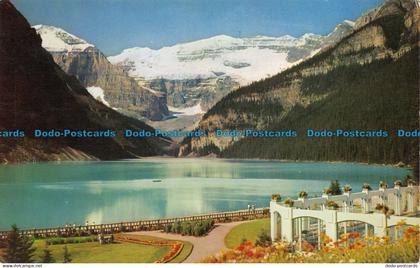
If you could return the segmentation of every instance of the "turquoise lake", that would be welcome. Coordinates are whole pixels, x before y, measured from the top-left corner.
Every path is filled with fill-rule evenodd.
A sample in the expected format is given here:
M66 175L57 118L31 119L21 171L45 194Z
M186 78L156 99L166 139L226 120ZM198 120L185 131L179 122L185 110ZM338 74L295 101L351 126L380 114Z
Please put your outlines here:
M0 230L8 229L14 222L21 228L61 226L65 224L106 223L199 214L210 212L246 209L248 204L254 204L258 207L268 207L271 193L279 193L283 196L296 197L298 191L305 190L311 196L320 195L323 188L327 187L332 179L339 179L341 185L350 184L354 191L359 191L364 182L370 183L375 190L379 181L384 180L391 184L394 178L402 178L409 174L410 170L386 166L339 163L262 161L254 160L188 159L153 159L100 162L71 162L6 165L0 166ZM152 182L158 179L162 182Z

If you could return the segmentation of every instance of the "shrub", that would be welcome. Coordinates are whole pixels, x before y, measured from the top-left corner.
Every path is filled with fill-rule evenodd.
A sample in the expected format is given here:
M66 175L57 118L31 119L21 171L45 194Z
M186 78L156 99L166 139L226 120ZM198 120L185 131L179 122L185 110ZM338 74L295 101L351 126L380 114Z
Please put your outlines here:
M80 243L93 242L97 241L97 238L94 236L88 236L86 237L70 237L66 238L60 237L49 238L45 240L46 244L49 245L56 245L65 244Z
M201 236L203 231L203 229L201 225L202 224L196 223L193 228L193 235L196 236Z
M165 231L163 232L170 233L171 232L172 224L169 224L165 225L163 230Z
M164 226L163 228L164 232L171 233L176 233L184 235L188 235L201 236L206 234L213 228L214 224L214 220L212 219L207 219L209 220L197 221L185 221L181 223L177 222L173 224L169 224Z
M174 222L176 223L172 224L171 232L173 233L177 233L177 234L181 233L181 224L178 222Z
M191 235L192 233L192 227L190 222L182 222L181 227L181 234L184 235Z
M271 245L271 238L267 231L265 230L261 230L260 234L259 234L257 239L255 245L260 246L266 247L267 246Z

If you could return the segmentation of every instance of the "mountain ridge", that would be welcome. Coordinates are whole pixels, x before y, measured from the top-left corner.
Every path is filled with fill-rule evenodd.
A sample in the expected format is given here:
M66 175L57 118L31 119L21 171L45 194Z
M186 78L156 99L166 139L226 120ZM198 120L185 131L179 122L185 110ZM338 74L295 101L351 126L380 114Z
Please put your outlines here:
M331 128L353 129L384 128L388 130L392 127L410 128L418 126L418 79L418 65L418 41L413 33L418 33L420 13L419 8L405 9L394 9L396 0L379 8L385 12L388 7L393 11L377 17L311 58L304 61L275 76L251 84L228 94L205 114L197 127L211 132L217 129L232 130L254 129L259 130L278 130L296 128L304 135L306 128L318 129ZM415 164L418 159L418 141L400 139L391 137L387 140L341 139L299 138L283 140L276 140L265 138L246 139L209 136L203 138L185 139L179 155L218 153L222 157L234 157L302 160L347 161L378 163L395 163L401 161ZM383 108L387 105L396 109L393 114Z
M352 31L352 22L345 21L335 27L332 32L325 36L313 34L305 34L297 38L289 35L278 37L260 36L239 38L226 35L221 35L153 50L149 48L132 48L124 50L121 55L107 57L113 64L121 67L142 86L164 94L168 106L177 109L188 109L200 105L201 109L193 109L199 111L206 111L224 96L242 86L273 75L298 63L304 58L308 58L314 55L322 49L333 44L338 40ZM172 114L177 117L161 122L151 122L153 126L169 129L178 129L189 130L195 127L202 114L179 118L177 113Z
M25 138L0 138L0 162L5 163L16 162L58 160L75 160L100 159L105 160L135 158L155 155L174 154L174 143L169 139L156 138L136 139L124 138L121 132L125 129L131 129L138 130L143 129L152 130L152 128L142 122L122 115L93 98L74 76L67 75L54 61L50 53L41 46L42 41L40 37L23 16L10 1L2 0L0 6L0 129L5 131L20 130L25 132ZM33 134L34 129L63 131L64 129L94 131L115 130L119 135L107 138L35 138Z
M194 41L181 43L156 49L145 47L135 47L124 49L121 53L108 57L111 63L123 66L129 73L133 77L142 77L147 80L158 79L177 79L214 78L218 76L214 72L225 73L232 76L241 76L240 81L246 83L258 80L267 76L275 74L282 70L285 63L280 62L288 59L288 52L283 50L295 48L305 50L305 56L311 55L311 51L320 48L325 44L333 44L337 39L335 31L341 29L341 27L352 27L351 21L347 20L335 27L334 31L325 36L309 33L304 34L299 37L295 37L288 35L277 37L259 35L251 37L234 37L224 34L214 36ZM191 62L195 60L215 59L220 57L228 61L231 53L252 48L266 49L275 50L270 56L277 58L282 53L287 54L277 64L272 70L267 71L267 67L255 68L251 71L259 73L253 77L248 71L247 75L242 75L234 70L230 73L226 71L232 66L223 69L224 62L216 63L220 65L211 66L207 66L203 69L195 65L187 71L184 71L188 66L184 64L180 74L177 64L174 60L176 57L181 62ZM253 64L248 62L252 51L247 51L241 55L237 55L237 62L243 61L249 65L243 66L237 69L251 66ZM152 71L153 64L158 64L162 61L162 66L156 68L165 68L161 71ZM299 60L289 57L290 64ZM161 54L166 60L157 58ZM349 30L341 34L349 34ZM262 50L260 57L264 55ZM168 65L173 69L168 69ZM214 67L214 71L209 69Z

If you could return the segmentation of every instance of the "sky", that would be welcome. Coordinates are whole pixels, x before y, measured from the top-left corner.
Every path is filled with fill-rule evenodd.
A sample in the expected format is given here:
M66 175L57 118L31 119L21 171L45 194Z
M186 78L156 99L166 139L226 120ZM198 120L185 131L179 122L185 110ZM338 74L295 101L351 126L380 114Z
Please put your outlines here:
M124 49L132 47L149 47L155 49L223 34L235 37L247 37L259 35L274 36L291 35L296 37L308 32L325 35L332 31L336 25L346 19L354 20L365 12L381 4L384 0L11 0L32 25L41 24L57 26L92 43L108 55L114 55L119 53Z

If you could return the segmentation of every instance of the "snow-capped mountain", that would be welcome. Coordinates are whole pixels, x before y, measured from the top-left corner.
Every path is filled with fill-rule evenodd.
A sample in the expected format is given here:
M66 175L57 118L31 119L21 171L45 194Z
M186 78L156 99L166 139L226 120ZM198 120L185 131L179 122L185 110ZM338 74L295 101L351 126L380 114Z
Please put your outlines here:
M84 40L57 27L44 25L37 25L33 27L41 37L42 41L42 45L52 56L54 60L65 72L78 78L78 79L93 97L108 106L117 109L121 112L137 118L145 118L153 120L160 120L168 116L169 112L164 99L157 93L142 87L132 78L127 75L122 68L112 65L101 51L93 45Z
M140 47L130 48L115 56L108 57L111 63L122 66L128 71L130 76L150 80L161 78L171 80L215 78L221 76L230 76L240 83L244 84L276 74L296 63L318 52L321 48L348 33L354 24L350 21L346 21L338 25L331 34L324 36L309 33L297 38L289 35L278 37L258 36L254 37L238 38L225 35L220 35L188 43L180 44L155 50L148 48Z
M103 90L103 95L93 96L112 107L121 108L130 115L140 115L153 120L165 120L172 116L183 117L183 127L189 127L206 111L224 96L242 85L274 75L291 66L315 54L322 49L336 42L353 30L353 22L347 20L337 26L329 35L323 36L309 33L298 37L288 35L277 37L261 36L238 38L225 35L220 35L192 42L156 49L137 47L124 50L121 54L107 58L93 45L84 40L57 27L42 25L33 26L42 37L42 46L50 52L58 65L68 73L77 77L86 87ZM98 93L97 89L91 92Z
M89 47L94 47L93 45L82 39L69 33L62 29L57 27L45 25L36 25L32 26L42 37L42 46L46 49L51 52L79 52L84 50Z
M320 47L324 37L312 34L307 34L299 38L284 36L279 38L262 36L247 38L236 38L225 35L221 35L193 42L166 47L157 50L137 47L124 50L121 54L107 58L113 63L124 66L129 72L130 76L137 77L142 77L148 80L163 78L173 80L183 79L210 78L226 75L235 78L242 83L253 81L275 74L298 61L289 55L290 50L302 50L302 57L310 55L312 51Z

